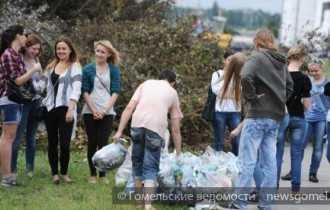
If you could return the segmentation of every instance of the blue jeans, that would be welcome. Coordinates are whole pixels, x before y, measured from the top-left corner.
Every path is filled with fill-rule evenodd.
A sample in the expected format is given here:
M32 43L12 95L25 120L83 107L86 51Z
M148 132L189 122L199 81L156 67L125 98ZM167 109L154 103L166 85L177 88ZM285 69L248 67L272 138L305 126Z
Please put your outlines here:
M279 187L279 180L281 168L282 158L284 151L284 147L286 136L286 128L288 127L290 118L288 114L286 114L285 117L282 122L280 122L279 126L277 140L276 145L277 153L276 151L277 167L277 187ZM256 186L256 192L259 193L261 184L264 178L264 176L261 169L262 160L262 156L258 156L256 166L254 171L253 176Z
M264 173L264 178L261 184L259 200L259 207L266 209L270 209L272 200L267 200L267 194L274 194L276 190L276 178L277 174L276 161L276 144L279 125L280 123L271 119L263 118L248 118L244 123L240 141L239 154L239 164L240 168L238 177L236 183L235 194L237 194L238 199L234 201L235 206L241 209L246 209L247 205L247 196L250 191L253 174L256 165L258 150L260 154L260 164L263 175Z
M231 133L240 123L240 113L238 112L215 112L215 118L213 122L212 121L214 133L215 142L214 140L213 148L217 151L222 151L224 146L224 142L225 136L226 126L228 126ZM231 140L232 149L232 153L236 156L238 155L239 143L240 135L238 135Z
M289 114L286 114L285 117L282 122L281 122L279 127L277 141L276 145L277 153L276 151L277 173L277 187L279 187L279 181L281 172L282 160L284 152L284 149L286 137L286 130L288 126L290 121L290 117Z
M40 102L41 101L37 100L30 103L26 104L23 105L22 117L19 126L18 126L16 138L12 146L11 172L16 173L17 173L17 162L19 147L21 143L24 134L25 132L26 140L26 150L25 154L26 160L26 171L31 173L34 169L34 165L36 146L36 133L38 128L39 122L34 119L32 115L36 109L40 107Z
M288 129L290 133L290 142L291 170L291 174L292 180L291 184L292 188L292 191L298 191L300 190L301 180L301 160L303 148L304 135L305 129L305 120L306 119L293 116L290 116L290 120L289 122ZM279 177L280 179L282 161L284 149L285 139L280 143L278 139L277 152L278 175L277 180L277 181L279 187Z
M156 133L148 129L144 128L137 128L131 127L131 135L133 144L132 151L132 172L134 180L138 179L142 179L143 183L148 182L154 183L157 187L157 175L158 177L160 159L161 149L165 141Z
M306 121L306 127L304 135L304 138L303 149L306 148L312 133L314 134L313 149L310 168L309 173L311 174L315 174L316 176L320 164L323 152L323 142L324 144L323 137L324 136L326 129L326 121L324 120L325 121L309 122ZM303 158L304 152L303 154L302 152L302 160Z

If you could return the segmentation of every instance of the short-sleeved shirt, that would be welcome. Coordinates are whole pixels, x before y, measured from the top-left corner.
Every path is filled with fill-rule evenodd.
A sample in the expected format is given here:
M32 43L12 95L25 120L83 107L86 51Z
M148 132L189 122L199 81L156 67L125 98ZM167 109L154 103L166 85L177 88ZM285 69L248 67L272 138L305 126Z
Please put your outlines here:
M6 94L7 84L6 86L6 81L10 78L13 80L25 74L26 72L26 67L23 59L23 55L18 53L13 49L11 48L7 48L2 55L0 61L0 97L4 97Z
M290 72L290 74L294 83L292 96L289 98L286 104L290 116L301 117L299 118L304 118L304 107L301 101L302 98L309 98L310 96L310 91L312 87L311 81L310 80L308 76L298 71L293 71L295 72Z
M138 104L132 116L131 127L141 127L146 128L157 133L160 137L165 138L166 130L168 126L167 118L169 112L171 119L181 119L183 115L180 109L178 95L174 88L165 80L147 80L138 87L133 96L131 100L135 101Z

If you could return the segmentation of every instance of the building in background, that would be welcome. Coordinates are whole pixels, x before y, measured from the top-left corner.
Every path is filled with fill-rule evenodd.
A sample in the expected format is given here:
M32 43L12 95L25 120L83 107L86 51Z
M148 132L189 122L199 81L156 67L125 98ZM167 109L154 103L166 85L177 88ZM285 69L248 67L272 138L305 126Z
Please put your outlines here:
M321 32L329 37L330 29L330 0L283 0L282 21L280 31L280 43L290 47L295 44L298 39L303 39L306 32L311 31L317 28Z

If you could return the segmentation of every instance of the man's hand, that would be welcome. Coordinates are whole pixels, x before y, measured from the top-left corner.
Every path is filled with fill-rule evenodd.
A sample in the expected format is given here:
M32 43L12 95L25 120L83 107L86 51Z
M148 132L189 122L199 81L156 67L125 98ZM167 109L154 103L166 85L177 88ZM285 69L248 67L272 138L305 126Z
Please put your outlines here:
M181 154L177 154L176 157L176 161L178 165L183 165L184 161L184 159Z
M118 143L122 135L122 133L118 131L117 131L114 137L113 136L113 141L114 143Z

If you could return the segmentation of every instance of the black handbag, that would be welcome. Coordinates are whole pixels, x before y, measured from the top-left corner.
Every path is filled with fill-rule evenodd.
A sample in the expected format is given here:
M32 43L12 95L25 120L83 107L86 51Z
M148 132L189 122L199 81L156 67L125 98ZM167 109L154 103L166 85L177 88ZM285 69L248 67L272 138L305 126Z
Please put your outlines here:
M33 114L34 119L38 121L39 122L44 121L46 117L48 112L47 108L48 107L42 104L43 105L38 108L37 108ZM54 89L58 82L59 78L58 78L54 85L52 90L48 96L45 100L46 101L47 101L49 97L52 93L54 90Z
M38 121L39 122L43 121L46 118L48 111L46 106L43 105L41 106L37 109L35 111L33 114L34 119Z
M217 97L212 91L211 87L210 87L208 92L208 96L205 104L203 109L202 116L205 120L209 121L213 121L214 120L215 106L216 97Z
M208 96L204 106L203 108L202 117L203 118L207 121L213 121L214 119L215 107L216 97L217 97L212 91L212 89L211 84L208 91ZM218 72L217 71L218 77L220 76Z
M10 78L9 79L7 82L7 88L6 92L8 99L12 101L17 103L22 104L30 103L37 93L33 85L33 83L32 79L27 80L23 85L19 86Z

